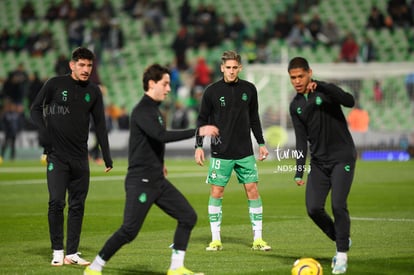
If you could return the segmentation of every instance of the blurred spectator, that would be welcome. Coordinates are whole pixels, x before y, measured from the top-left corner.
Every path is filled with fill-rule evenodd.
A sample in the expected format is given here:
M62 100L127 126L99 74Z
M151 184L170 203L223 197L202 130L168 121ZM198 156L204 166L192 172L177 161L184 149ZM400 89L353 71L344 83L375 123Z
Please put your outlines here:
M176 101L175 104L175 110L173 114L171 128L174 129L187 129L189 126L189 122L188 111L185 107L180 101Z
M6 99L4 106L4 110L2 114L2 121L4 132L5 137L2 144L1 149L1 158L4 159L5 157L6 148L10 148L10 160L14 160L16 153L16 139L18 134L21 130L22 126L21 115L18 110L18 107L12 102Z
M103 0L103 1L102 5L98 8L98 12L101 18L113 18L116 16L116 12L114 7L111 1L109 0Z
M409 74L408 74L405 79L405 83L407 95L409 100L414 102L414 72Z
M10 50L10 40L11 36L7 28L4 28L1 33L0 36L0 51L3 52Z
M77 11L73 8L70 12L68 22L66 26L67 27L68 45L70 48L74 48L78 47L82 45L84 41L84 31L86 28L82 20L77 17Z
M364 39L363 42L360 47L360 57L362 62L371 62L376 60L377 58L376 53L376 49L372 40L368 35L364 35Z
M263 43L259 43L257 47L257 58L256 60L258 63L265 64L269 62L271 58L271 53L266 43L262 42Z
M367 132L369 127L369 121L370 121L368 112L367 111L362 109L362 107L357 104L356 104L354 108L350 111L347 117L348 124L351 131L362 132Z
M232 22L229 26L229 35L230 39L234 41L236 49L234 50L238 51L241 49L242 43L245 37L247 29L247 27L245 23L242 19L239 14L235 14Z
M302 20L298 20L294 25L289 34L287 38L288 45L292 47L298 47L300 48L306 45L312 45L312 37L310 32Z
M169 6L167 0L153 0L154 4L155 2L158 7L159 7L161 11L164 16L165 17L169 17L171 14L169 8Z
M217 44L219 44L225 40L227 38L229 38L229 27L224 17L225 16L218 16L217 19L217 21L215 25L215 29Z
M248 64L252 64L256 62L257 58L257 46L255 40L248 36L247 35L243 41L242 47L240 52L242 56L243 59L247 61Z
M288 17L286 13L280 13L275 19L273 26L274 32L274 37L276 38L283 39L287 38L293 26L289 21Z
M112 129L113 127L113 123L114 121L118 121L118 119L121 115L123 112L120 107L115 104L111 102L112 103L107 104L105 111L108 121L111 121L107 123L107 127L108 127Z
M383 14L378 8L378 7L374 5L371 8L370 14L369 14L366 27L368 28L372 28L378 30L384 27L385 27L385 18Z
M197 88L204 90L205 87L211 83L212 79L211 80L212 71L208 64L206 62L205 58L201 57L199 57L196 62L194 69L194 86Z
M17 29L14 34L12 34L10 35L9 44L9 48L17 53L22 51L23 50L27 49L27 43L28 37L21 29Z
M28 21L36 19L36 15L35 10L33 4L30 0L27 0L25 4L22 7L20 11L20 18L23 23L27 23Z
M347 120L349 128L355 139L356 140L360 140L363 147L364 146L365 146L367 141L366 140L366 135L369 129L369 125L370 121L369 113L360 106L358 102L357 101L353 109L349 112L347 116Z
M45 19L51 22L52 22L59 18L59 5L53 0L50 2L45 15Z
M387 10L393 21L395 26L408 27L412 25L413 23L413 19L411 15L412 15L406 0L389 0L387 4Z
M408 38L407 36L408 42L408 47L407 51L409 55L414 54L414 31L412 34L408 34Z
M111 20L107 39L104 43L104 45L110 52L111 60L114 64L121 65L122 63L122 52L121 52L124 46L125 42L124 34L122 29L119 24L118 20L114 18L114 19Z
M384 24L387 29L391 31L395 30L394 29L394 22L391 16L387 14L386 16L385 14Z
M24 99L27 93L29 82L29 77L23 64L24 63L19 63L14 71L11 72L10 77L10 84L4 92L5 96L10 99L12 103L16 105L18 112L22 113L24 109L23 106ZM5 85L4 89L7 86Z
M321 42L328 46L331 46L339 44L340 38L339 33L340 35L339 29L333 20L334 19L329 18L322 27L322 31L318 37Z
M122 9L122 11L131 16L132 17L134 17L134 10L136 3L137 5L138 0L123 0Z
M137 1L133 1L135 2L133 8L131 12L132 17L138 19L143 19L147 8L150 3L148 0L139 0Z
M408 9L411 13L411 17L413 21L414 19L414 0L410 0L412 1L409 1L408 5ZM411 23L414 25L414 22Z
M359 46L356 41L353 33L349 32L348 32L345 37L341 45L339 60L343 62L357 62L359 51Z
M186 56L187 50L190 46L191 42L191 40L186 27L182 25L175 37L171 46L174 52L175 56L175 61L179 70L186 70L188 67L187 58Z
M103 50L104 49L103 42L101 38L101 33L99 27L95 27L91 29L87 29L85 33L83 45L93 52L95 56L94 66L95 64L97 65L101 63L102 62Z
M315 13L307 24L307 29L308 29L310 33L314 43L318 43L319 42L319 38L322 31L322 28L323 24L321 19L320 18L319 14Z
M163 27L165 15L162 10L161 7L158 2L149 2L147 7L146 5L143 16L144 16L144 27L145 33L149 36L150 36L155 33L159 33L163 31Z
M376 80L374 83L373 90L373 95L374 101L378 103L382 102L383 98L383 89L382 89L380 81Z
M33 56L44 56L47 52L53 48L53 36L51 31L47 29L44 29L37 37L37 38L32 45L31 54Z
M57 75L64 75L70 73L69 60L64 54L60 54L57 59L54 66L54 70Z
M129 115L127 110L125 106L121 106L120 113L118 119L117 118L118 126L119 130L128 130L129 128Z
M10 97L13 92L14 88L15 90L15 85L12 79L12 73L13 72L9 71L6 78L5 77L3 84L2 82L2 87L0 95L0 112L2 106L3 100L11 100Z
M206 47L210 48L218 45L221 41L218 40L216 21L217 19L215 14L215 10L210 7L211 6L206 6L203 11L198 14L195 18L198 18L194 27L194 34L193 45L195 48Z
M180 6L179 7L179 21L180 25L184 26L188 26L192 21L191 15L192 13L192 9L189 0L184 0Z
M170 64L167 64L168 69L169 67L170 73L170 82L171 92L173 96L173 100L175 100L177 98L178 94L178 90L181 86L181 76L180 71L177 67L175 62L174 61Z
M93 16L96 12L97 11L96 6L93 0L81 0L79 4L76 9L77 11L77 18L80 19L85 19L93 17Z
M40 78L38 72L34 72L30 79L30 80L27 97L28 101L28 108L30 109L31 106L35 98L42 87L44 83Z
M61 0L61 1L58 5L58 10L57 8L58 14L58 19L66 20L71 19L71 13L76 10L73 5L72 2L72 0Z

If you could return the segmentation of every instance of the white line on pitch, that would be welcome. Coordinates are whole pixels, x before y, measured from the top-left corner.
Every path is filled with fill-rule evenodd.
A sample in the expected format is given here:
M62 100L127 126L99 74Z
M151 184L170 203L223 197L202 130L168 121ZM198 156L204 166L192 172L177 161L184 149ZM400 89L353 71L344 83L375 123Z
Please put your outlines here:
M378 221L395 222L414 222L414 219L404 218L380 218L362 217L351 217L351 220L368 221Z

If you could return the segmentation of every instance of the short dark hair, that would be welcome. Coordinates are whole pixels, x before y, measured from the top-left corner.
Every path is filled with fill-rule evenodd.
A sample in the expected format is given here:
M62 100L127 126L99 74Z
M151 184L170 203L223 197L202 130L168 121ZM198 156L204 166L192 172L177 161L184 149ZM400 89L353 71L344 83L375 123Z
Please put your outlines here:
M87 48L85 47L77 47L79 48L75 48L72 52L72 55L71 60L76 62L77 61L80 59L84 59L93 61L95 58L95 56L93 52Z
M229 51L224 51L221 58L223 64L228 60L236 60L240 65L241 63L241 57L236 51L228 50Z
M156 82L157 82L162 79L163 75L166 74L170 74L170 70L167 68L156 63L151 65L146 68L143 74L143 79L142 77L144 91L148 91L149 87L149 81L152 80Z
M288 66L288 73L291 69L295 69L300 68L306 70L307 72L310 68L308 61L305 58L301 57L295 57L291 59Z

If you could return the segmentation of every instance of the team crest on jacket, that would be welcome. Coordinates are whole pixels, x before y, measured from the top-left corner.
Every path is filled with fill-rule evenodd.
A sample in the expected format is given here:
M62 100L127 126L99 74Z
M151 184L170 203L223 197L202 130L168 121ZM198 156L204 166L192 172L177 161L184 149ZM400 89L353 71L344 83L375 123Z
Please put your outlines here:
M243 101L247 101L248 99L248 97L246 93L243 93L242 95L242 99Z
M158 120L161 126L162 124L163 126L163 118L160 116L158 116Z
M67 101L68 92L66 90L61 92L62 97L62 101Z
M302 111L301 107L298 107L296 111L298 115L299 113L299 116L302 112Z
M219 98L220 104L220 106L224 107L226 105L225 101L225 97L223 96Z
M88 93L86 93L84 99L85 101L89 103L91 99L90 94Z
M315 101L316 105L321 105L322 104L322 100L321 97L317 96Z

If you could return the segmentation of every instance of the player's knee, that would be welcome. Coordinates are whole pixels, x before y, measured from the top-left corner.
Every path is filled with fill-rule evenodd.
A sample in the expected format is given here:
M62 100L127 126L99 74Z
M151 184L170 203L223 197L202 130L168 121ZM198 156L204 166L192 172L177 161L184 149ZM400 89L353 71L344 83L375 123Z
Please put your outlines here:
M215 185L212 185L211 192L211 196L214 198L218 199L223 197L224 191L224 187Z
M49 212L60 212L64 210L65 206L65 200L50 200L49 203Z
M348 212L346 204L340 203L333 203L332 206L332 211L334 215L334 216L343 215Z
M191 211L187 211L186 215L182 217L179 221L180 224L189 229L191 229L196 225L198 217L196 212L193 210Z
M318 217L324 214L324 212L325 212L323 208L322 209L318 207L314 207L308 206L307 211L308 216L312 218Z
M120 238L122 243L128 243L134 240L138 234L139 230L138 228L134 228L130 227L130 228L122 226L119 230L118 232L119 238Z

